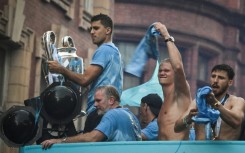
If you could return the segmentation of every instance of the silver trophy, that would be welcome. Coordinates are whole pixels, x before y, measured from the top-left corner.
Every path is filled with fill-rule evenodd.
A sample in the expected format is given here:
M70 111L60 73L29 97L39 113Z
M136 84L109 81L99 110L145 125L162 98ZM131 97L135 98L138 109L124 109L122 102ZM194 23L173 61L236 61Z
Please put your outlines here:
M61 60L63 64L63 66L76 73L81 73L82 75L84 71L83 64L83 59L78 56L77 57L75 45L72 38L69 36L64 36L62 40L62 46L64 47L58 48L57 47L58 53L58 54L61 58Z
M55 45L56 41L56 37L54 32L52 31L48 31L43 34L42 40L42 44L45 51L44 57L45 55L46 60L56 60L63 66L76 73L80 73L83 74L84 70L83 64L83 60L81 57L77 56L76 51L75 45L72 38L68 36L63 37L62 42L62 47L58 48L57 49ZM45 79L48 85L52 84L54 82L62 82L66 81L63 75L49 72L46 62L43 62L43 72L45 76Z
M48 123L46 129L51 136L58 137L64 137L65 133L67 133L67 125L72 121L87 114L81 110L82 104L82 97L86 90L79 85L64 77L63 75L55 73L51 73L48 68L46 61L42 63L43 70L48 86L40 95L43 106L41 113L44 118ZM56 37L54 31L48 31L43 34L42 40L42 44L45 51L44 57L48 60L57 60L61 65L70 70L76 73L82 74L84 70L83 65L83 59L76 54L77 49L76 49L72 37L68 36L63 37L62 42L62 47L58 48L57 49L55 45L56 41Z
M48 31L44 33L42 39L42 44L45 51L45 56L46 60L57 60L60 64L61 62L61 60L58 54L57 49L55 45L56 41L56 37L53 31ZM49 72L48 67L45 61L43 64L43 70L45 77L45 79L48 85L52 84L54 82L64 82L64 78L61 74L51 73Z

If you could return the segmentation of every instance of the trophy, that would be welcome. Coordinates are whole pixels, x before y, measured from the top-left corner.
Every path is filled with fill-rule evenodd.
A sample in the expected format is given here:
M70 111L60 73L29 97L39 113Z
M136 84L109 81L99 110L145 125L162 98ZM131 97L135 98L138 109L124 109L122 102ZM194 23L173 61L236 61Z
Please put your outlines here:
M28 99L24 101L25 106L14 106L4 113L0 114L0 138L10 147L19 147L32 144L36 141L36 144L40 144L43 140L54 138L62 138L68 136L72 136L77 134L75 126L73 122L75 118L81 117L86 115L87 112L81 111L82 101L82 90L80 86L65 78L63 75L49 72L47 63L43 59L42 68L48 86L41 94L40 96ZM83 73L83 59L76 55L76 49L73 41L70 36L65 36L62 40L62 47L57 49L55 45L56 41L56 37L54 31L46 31L42 38L42 44L45 51L44 55L46 60L56 60L65 67L76 73Z
M40 112L44 119L45 124L43 129L44 133L43 137L39 141L38 139L37 143L42 142L44 137L54 138L58 138L62 137L76 134L73 123L73 119L76 119L78 116L81 117L86 115L87 112L81 111L82 101L82 97L84 90L82 90L81 86L71 81L63 76L63 74L51 73L45 60L42 64L44 74L48 87L41 93L40 97L42 104L42 108L41 112ZM71 36L66 36L62 38L62 47L58 48L55 45L56 41L56 37L54 31L48 31L43 34L42 40L42 44L45 51L44 55L48 61L56 60L60 64L66 68L76 73L83 74L84 70L83 65L83 59L76 54L77 49Z
M46 60L57 60L61 65L61 59L59 55L58 54L57 49L55 45L56 41L56 37L53 31L48 31L43 34L42 41L43 48L45 49L45 56ZM44 73L45 79L48 85L52 84L54 82L64 82L64 77L60 74L50 73L47 66L46 61L41 64L43 64L42 67Z
M45 59L48 60L56 60L62 65L68 69L76 73L80 73L83 74L84 70L83 63L83 59L76 54L77 49L75 47L73 40L70 36L66 36L62 38L62 47L58 48L57 49L55 45L56 41L56 37L54 32L52 31L48 31L43 34L42 40L42 44L45 51ZM43 71L45 78L46 81L48 85L52 84L54 82L64 82L66 81L63 75L59 74L51 73L49 71L46 62L43 62Z
M83 74L84 71L83 66L83 59L77 56L76 51L75 44L73 43L73 39L69 36L64 36L62 40L62 45L63 47L56 49L58 50L58 54L61 58L61 60L63 64L63 66L74 72Z

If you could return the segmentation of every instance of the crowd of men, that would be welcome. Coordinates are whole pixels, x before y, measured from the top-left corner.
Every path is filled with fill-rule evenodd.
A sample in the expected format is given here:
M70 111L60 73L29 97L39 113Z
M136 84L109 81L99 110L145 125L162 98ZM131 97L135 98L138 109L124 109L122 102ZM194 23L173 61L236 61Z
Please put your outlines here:
M141 120L139 121L135 115L128 109L120 106L120 96L122 92L123 80L123 72L121 56L119 51L112 41L113 23L110 17L104 14L99 14L92 17L90 33L92 40L98 47L94 54L90 65L86 70L84 74L79 74L71 71L62 66L56 61L48 61L49 71L62 74L70 80L82 86L90 86L87 109L88 114L85 126L87 130L74 136L57 139L52 139L46 140L41 143L44 149L50 148L54 143L88 142L105 141L130 141L153 140L188 140L190 127L194 125L196 140L205 140L205 129L206 123L202 122L197 122L204 118L200 114L202 109L217 111L219 114L218 118L211 124L212 140L239 140L243 129L243 123L245 108L244 99L228 93L229 87L232 86L235 73L229 65L223 64L215 65L211 71L210 82L210 91L202 96L192 100L190 87L186 78L181 55L174 42L174 38L170 35L165 25L159 22L154 23L154 28L160 33L160 37L165 41L169 57L161 62L159 67L158 78L163 92L164 100L154 93L144 96L141 100L140 112ZM206 106L199 106L198 101L205 102Z

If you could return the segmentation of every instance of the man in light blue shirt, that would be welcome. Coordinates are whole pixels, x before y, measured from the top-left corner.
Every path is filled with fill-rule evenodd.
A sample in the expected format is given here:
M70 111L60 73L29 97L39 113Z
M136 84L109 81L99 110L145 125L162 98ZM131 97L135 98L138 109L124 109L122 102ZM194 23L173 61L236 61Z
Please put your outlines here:
M85 123L85 127L84 132L89 132L94 129L99 122L102 116L98 116L94 106L93 107L94 101L93 97L95 89L100 86L109 85L113 85L118 91L121 96L122 91L123 81L123 73L122 62L120 53L118 49L112 42L113 23L111 18L104 14L99 14L91 17L91 26L90 33L92 40L92 42L98 46L92 58L91 64L85 70L84 74L76 73L73 72L60 65L57 61L47 61L49 68L50 72L60 73L61 74L70 80L82 86L86 87L91 85L89 90L88 97L87 107L86 111L88 115L87 119Z
M141 132L142 140L158 140L158 129L157 118L160 111L162 105L162 101L161 97L157 94L148 94L148 95L142 98L141 101L140 111L141 115L141 123L144 128L143 128Z
M87 142L110 141L142 141L141 134L141 129L140 124L136 116L126 108L122 108L119 106L120 102L120 97L118 91L112 86L101 86L96 89L94 97L95 101L94 105L98 110L98 114L103 114L102 120L96 128L90 132L84 134L82 133L78 134L75 136L58 139L54 139L46 140L41 143L44 149L51 148L52 144L59 143L66 143L83 142Z
M93 103L94 105L94 94L97 87L107 85L113 85L118 91L121 96L122 90L122 72L123 74L122 68L121 57L120 53L118 49L112 42L108 42L101 45L95 52L92 58L91 66L92 65L100 66L103 70L96 80L92 82L89 93L88 98L88 104L87 111L90 112L94 110Z
M102 132L105 136L105 141L139 141L141 140L140 129L140 125L137 118L134 115L128 108L116 108L108 111L103 117L101 121L97 127L94 129Z

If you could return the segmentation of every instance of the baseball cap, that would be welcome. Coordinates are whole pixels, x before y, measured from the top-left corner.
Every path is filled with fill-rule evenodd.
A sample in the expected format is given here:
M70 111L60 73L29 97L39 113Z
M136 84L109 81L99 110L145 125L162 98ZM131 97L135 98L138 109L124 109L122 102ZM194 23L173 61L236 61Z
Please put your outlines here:
M158 94L154 93L155 94L149 94L141 99L141 103L145 103L149 106L152 113L153 113L157 118L160 111L162 104L162 100L160 96Z

